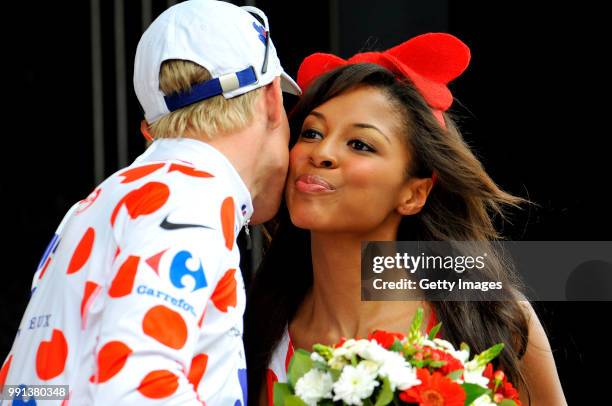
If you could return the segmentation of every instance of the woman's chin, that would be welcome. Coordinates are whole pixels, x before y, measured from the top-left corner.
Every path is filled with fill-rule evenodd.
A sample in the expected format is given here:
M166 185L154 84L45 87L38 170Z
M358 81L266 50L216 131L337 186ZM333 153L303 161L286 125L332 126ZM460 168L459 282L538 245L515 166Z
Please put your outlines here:
M291 221L293 225L299 228L303 229L312 230L320 228L322 225L320 219L318 215L309 211L301 210L291 210L290 208L289 212Z

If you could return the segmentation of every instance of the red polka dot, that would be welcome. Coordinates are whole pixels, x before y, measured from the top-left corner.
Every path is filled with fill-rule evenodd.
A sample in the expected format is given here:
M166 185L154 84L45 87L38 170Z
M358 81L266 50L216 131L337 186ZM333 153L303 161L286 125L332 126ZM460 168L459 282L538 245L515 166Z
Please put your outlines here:
M207 363L208 359L208 355L203 353L195 356L192 360L188 376L188 380L192 383L193 387L197 390L201 380L206 370Z
M113 280L109 289L109 296L116 298L125 296L131 293L137 271L140 258L137 256L129 256L121 266L114 279Z
M188 176L195 177L204 178L208 178L215 177L209 173L204 171L200 171L192 167L182 165L178 164L171 164L168 172L177 171Z
M274 382L278 382L278 378L274 372L273 370L269 369L268 368L266 376L267 380L267 386L268 404L271 406L273 405L273 393Z
M211 297L211 299L216 307L223 312L227 312L228 306L236 307L237 301L237 296L236 289L237 285L235 277L235 269L229 269L219 281Z
M40 274L39 275L39 281L43 277L51 261L51 257L49 257L45 262L45 263Z
M111 379L122 369L126 362L129 355L133 352L131 348L125 344L119 341L112 341L105 344L99 351L97 360L98 362L98 373L97 382L94 376L90 377L90 382L95 383L103 383Z
M144 333L170 348L177 349L181 349L184 345L187 339L187 327L185 322L181 316L176 312L162 305L158 305L150 309L145 315L142 324Z
M4 384L6 380L11 364L14 355L10 355L0 370L0 392L2 392ZM192 369L193 367L193 360L192 362Z
M91 253L95 238L95 232L93 228L89 227L81 239L74 252L70 262L67 270L67 274L72 274L78 272L85 264L89 258Z
M36 372L38 377L42 380L50 380L60 375L64 370L68 354L68 345L63 333L57 329L54 328L50 342L42 341L38 348L36 358Z
M148 398L158 399L167 397L173 394L178 389L178 377L169 371L165 370L157 370L151 372L145 376L138 387L138 391L143 395Z
M121 183L124 184L132 182L142 178L154 172L165 165L165 163L157 163L153 164L145 165L130 169L123 172L118 175L124 177Z
M111 224L114 225L117 216L121 207L125 206L129 215L133 220L139 216L151 214L157 211L165 204L169 197L170 191L167 185L157 182L149 182L141 187L130 192L120 200L113 211L111 218Z
M232 250L234 242L234 236L235 214L235 207L234 202L232 197L227 197L223 202L221 208L221 220L223 233L225 241L225 245L227 249Z
M100 290L100 285L94 282L88 281L85 284L83 297L81 305L81 312L82 328L85 329L86 325L86 320L87 312L89 308L95 299Z

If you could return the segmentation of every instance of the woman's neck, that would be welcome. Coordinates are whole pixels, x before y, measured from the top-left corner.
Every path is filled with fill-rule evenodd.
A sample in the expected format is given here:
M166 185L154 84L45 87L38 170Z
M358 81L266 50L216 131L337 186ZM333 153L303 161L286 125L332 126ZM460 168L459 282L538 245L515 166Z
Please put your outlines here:
M299 330L310 332L302 345L310 345L311 341L331 343L342 337L357 337L364 338L375 329L386 329L405 332L416 309L422 302L391 302L361 301L361 241L387 241L395 239L395 233L385 233L365 236L330 234L311 232L311 245L313 272L313 288L307 295L294 319Z

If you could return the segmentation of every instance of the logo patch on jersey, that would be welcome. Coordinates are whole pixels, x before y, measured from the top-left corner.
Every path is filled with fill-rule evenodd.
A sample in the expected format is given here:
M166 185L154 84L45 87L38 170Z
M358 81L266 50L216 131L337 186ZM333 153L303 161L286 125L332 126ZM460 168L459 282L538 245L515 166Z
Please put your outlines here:
M178 223L170 222L168 219L168 214L162 221L160 224L160 228L167 230L175 230L189 228L199 228L212 229L211 227L204 225L196 224Z
M186 287L185 286L182 281L185 276L192 278L194 282L194 286L192 292L194 292L199 289L207 287L207 281L204 273L204 269L198 260L198 270L192 270L187 267L187 261L192 258L192 254L187 251L180 251L174 256L170 269L170 279L172 284L176 287L181 289Z

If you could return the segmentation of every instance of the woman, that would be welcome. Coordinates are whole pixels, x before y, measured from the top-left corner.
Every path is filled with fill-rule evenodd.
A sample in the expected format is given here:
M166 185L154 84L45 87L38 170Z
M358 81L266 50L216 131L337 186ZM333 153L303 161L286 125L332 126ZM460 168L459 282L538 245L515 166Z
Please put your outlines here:
M507 345L498 363L519 389L523 404L540 405L563 405L565 401L547 338L539 321L528 302L473 302L463 301L361 302L361 241L428 240L494 240L499 238L492 222L492 215L502 215L502 206L517 206L525 201L499 189L469 149L445 111L451 105L452 97L446 85L466 68L469 61L469 49L455 37L445 34L427 34L415 38L385 52L358 54L346 62L332 55L316 54L304 60L297 78L305 92L292 114L292 145L284 205L271 245L253 284L245 319L245 336L249 376L249 395L253 402L263 405L271 403L273 380L285 381L286 364L294 348L310 349L314 343L333 343L344 337L366 337L372 330L406 331L417 308L424 307L428 318L444 322L440 335L457 345L465 340L476 353L500 341ZM521 296L508 275L504 279L506 293L517 299ZM503 270L499 260L491 272Z

